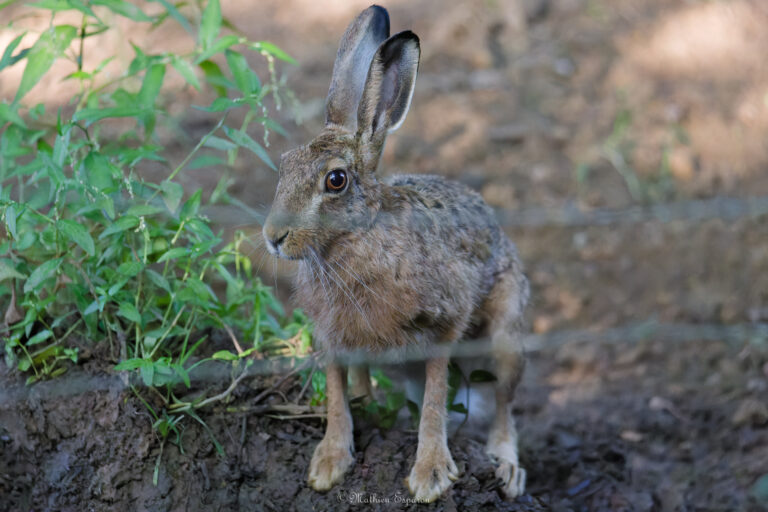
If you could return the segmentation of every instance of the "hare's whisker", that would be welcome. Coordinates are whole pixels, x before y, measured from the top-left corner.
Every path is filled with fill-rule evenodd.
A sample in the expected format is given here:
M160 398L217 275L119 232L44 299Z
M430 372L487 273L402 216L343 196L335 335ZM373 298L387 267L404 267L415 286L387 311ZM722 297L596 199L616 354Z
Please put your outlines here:
M308 262L308 264L312 272L314 278L319 280L323 289L327 301L330 303L331 301L329 293L326 287L325 278L325 272L323 269L318 256L314 249L310 249L310 254L312 257L312 261ZM318 272L316 272L314 266L316 265ZM314 260L315 265L311 264Z
M329 264L335 264L335 267L345 271L351 277L362 286L372 294L379 299L391 307L399 313L404 314L399 308L387 300L365 284L361 277L345 266L341 265L335 261L329 261Z
M273 258L273 265L272 270L273 268L274 288L275 294L276 296L278 291L277 270L277 258Z
M344 282L344 280L332 267L328 266L328 270L332 271L337 278L336 280L343 289L344 292L350 299L355 305L371 331L374 331L373 327L370 322L360 303L355 296L351 289Z
M352 292L346 285L343 279L331 266L327 266L326 269L331 271L336 276L335 278L329 273L326 275L333 280L336 284L349 299L359 311L362 317L366 322L371 331L375 331L374 330L367 316L363 310L361 306L354 296Z
M268 252L264 250L261 254L258 265L257 264L256 274L260 274L266 262L268 257L270 256Z

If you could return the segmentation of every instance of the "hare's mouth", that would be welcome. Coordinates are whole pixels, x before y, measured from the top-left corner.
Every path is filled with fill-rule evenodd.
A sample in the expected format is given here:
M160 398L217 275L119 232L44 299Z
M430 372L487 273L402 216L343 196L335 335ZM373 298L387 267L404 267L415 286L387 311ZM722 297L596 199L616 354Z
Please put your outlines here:
M269 253L276 257L288 260L301 260L307 258L311 249L301 242L302 237L294 231L290 231L275 240L266 239L266 246Z

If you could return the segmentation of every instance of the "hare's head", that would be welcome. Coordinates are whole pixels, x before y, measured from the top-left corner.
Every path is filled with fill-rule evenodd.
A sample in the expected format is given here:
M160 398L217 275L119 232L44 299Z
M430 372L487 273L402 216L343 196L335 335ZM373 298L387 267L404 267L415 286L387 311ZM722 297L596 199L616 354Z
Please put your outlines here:
M322 253L338 236L368 226L377 210L379 185L375 174L387 134L397 129L405 118L413 92L420 54L418 37L408 30L389 37L389 18L386 10L378 6L371 6L360 14L350 25L342 38L335 62L326 108L326 125L321 134L308 144L285 153L281 159L279 180L273 205L262 231L271 254L290 259L303 259L313 252Z

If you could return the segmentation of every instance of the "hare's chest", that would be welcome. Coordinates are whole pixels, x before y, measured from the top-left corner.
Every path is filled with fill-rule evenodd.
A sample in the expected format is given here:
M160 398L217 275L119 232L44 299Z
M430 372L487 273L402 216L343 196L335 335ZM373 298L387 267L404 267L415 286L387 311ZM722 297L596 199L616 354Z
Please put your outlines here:
M404 282L398 282L389 272L359 273L342 265L327 262L326 265L306 265L298 275L297 299L301 306L314 319L316 337L324 344L341 349L384 349L403 346L411 342L412 337L406 328L412 318L418 316L421 302L416 289Z

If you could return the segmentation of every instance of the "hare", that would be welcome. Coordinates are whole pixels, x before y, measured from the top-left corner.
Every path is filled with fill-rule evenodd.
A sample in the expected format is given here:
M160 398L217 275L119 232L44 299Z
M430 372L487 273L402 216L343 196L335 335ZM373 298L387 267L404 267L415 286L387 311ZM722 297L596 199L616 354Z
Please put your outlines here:
M486 332L490 335L496 374L495 391L497 405L485 450L498 464L497 474L508 498L523 494L526 476L518 461L517 435L511 409L514 392L524 368L520 333L521 316L530 291L514 246L500 228L491 209L476 192L459 183L428 175L399 175L382 178L376 173L386 136L402 124L411 103L420 57L419 38L409 30L390 36L387 10L375 5L364 10L348 27L340 42L327 101L325 127L313 141L282 155L275 199L262 231L270 254L298 262L295 298L315 322L315 338L331 357L327 365L327 429L311 460L307 482L316 490L325 492L340 481L353 462L353 427L347 397L347 372L337 357L345 351L363 349L372 354L386 349L421 350L433 356L426 361L426 381L415 462L405 483L417 500L427 502L437 499L460 475L446 442L447 355L444 349L469 333ZM349 372L354 394L371 394L367 366L352 366Z

